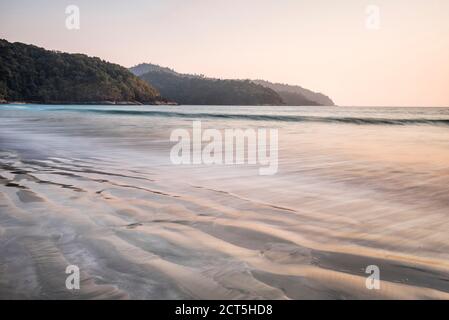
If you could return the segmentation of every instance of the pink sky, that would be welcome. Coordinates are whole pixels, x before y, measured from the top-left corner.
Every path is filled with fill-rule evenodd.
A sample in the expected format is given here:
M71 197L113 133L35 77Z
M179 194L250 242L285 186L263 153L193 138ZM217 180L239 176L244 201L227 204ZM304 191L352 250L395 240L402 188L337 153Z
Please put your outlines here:
M0 37L12 41L18 41L68 52L81 52L129 67L142 62L151 62L170 67L182 72L195 73L224 78L254 78L300 85L329 95L339 105L395 106L449 106L449 1L445 0L326 0L227 0L190 0L78 1L22 0L10 1L0 0ZM65 26L65 7L71 3L80 7L80 30L68 30ZM380 11L380 29L373 30L366 27L367 5L377 5Z

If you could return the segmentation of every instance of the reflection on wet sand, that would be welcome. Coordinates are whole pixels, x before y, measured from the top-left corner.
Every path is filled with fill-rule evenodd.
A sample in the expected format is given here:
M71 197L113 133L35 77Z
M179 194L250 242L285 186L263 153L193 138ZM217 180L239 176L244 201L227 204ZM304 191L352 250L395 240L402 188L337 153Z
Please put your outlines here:
M152 127L158 120L112 117L107 119L86 117L60 127L57 121L37 117L47 125L31 124L27 115L5 119L0 144L0 298L127 299L354 299L362 298L449 299L449 203L447 199L449 180L449 149L443 137L449 133L445 127L408 126L402 127L331 124L263 124L280 126L279 174L272 176L257 176L257 168L208 166L175 167L168 163L169 128L191 125L188 121L173 119L162 128ZM74 264L81 269L81 290L70 291L65 288L65 267ZM381 290L368 290L365 285L369 264L380 267ZM207 126L244 126L254 123L210 121ZM119 136L110 137L114 129L121 132ZM37 140L47 142L43 146L32 142ZM103 127L110 119L112 128ZM403 156L415 152L417 157Z

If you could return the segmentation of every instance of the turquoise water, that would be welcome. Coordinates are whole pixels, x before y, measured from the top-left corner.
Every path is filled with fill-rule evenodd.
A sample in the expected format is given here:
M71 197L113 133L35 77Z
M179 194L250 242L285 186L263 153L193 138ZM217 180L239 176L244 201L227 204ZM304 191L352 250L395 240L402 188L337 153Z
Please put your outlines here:
M449 108L411 107L407 108L403 107L320 107L260 106L142 106L122 106L80 105L4 105L1 110L18 111L11 116L20 115L20 111L80 113L89 113L101 115L113 115L159 117L169 117L190 118L250 120L301 122L308 122L368 124L402 125L411 124L434 124L449 125Z

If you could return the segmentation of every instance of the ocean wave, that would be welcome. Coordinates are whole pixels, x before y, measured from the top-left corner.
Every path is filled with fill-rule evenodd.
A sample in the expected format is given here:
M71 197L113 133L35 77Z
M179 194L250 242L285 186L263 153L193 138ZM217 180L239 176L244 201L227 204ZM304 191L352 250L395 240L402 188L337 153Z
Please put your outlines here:
M436 119L414 118L403 118L399 119L389 118L351 117L308 116L300 115L283 115L261 114L241 114L219 113L189 113L168 111L128 110L120 110L84 109L76 109L62 108L60 109L53 109L53 111L64 111L90 113L110 115L141 116L190 118L195 119L200 118L223 119L243 120L266 121L293 122L310 122L333 123L337 123L361 125L438 125L449 126L449 119Z

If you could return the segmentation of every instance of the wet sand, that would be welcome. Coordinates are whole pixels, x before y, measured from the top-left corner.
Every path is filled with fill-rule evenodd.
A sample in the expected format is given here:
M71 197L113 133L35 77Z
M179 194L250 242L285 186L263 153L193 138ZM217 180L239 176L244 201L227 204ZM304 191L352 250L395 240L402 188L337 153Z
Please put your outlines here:
M166 161L169 130L151 127L152 121L137 124L134 119L112 117L112 128L100 128L89 118L71 118L71 125L59 126L58 121L33 115L45 124L32 124L30 118L9 119L0 131L0 299L449 299L449 203L447 199L449 180L449 165L444 136L449 129L432 127L382 128L382 135L377 128L288 124L280 129L280 173L272 177L257 176L257 168L208 166L174 167ZM81 290L70 291L65 288L65 267L76 264L81 269ZM368 290L365 284L369 264L380 267L381 290ZM416 154L416 137L409 132L427 131ZM349 141L343 137L357 129L359 135ZM122 130L120 135L110 137L113 130ZM169 123L168 128L179 126L184 122Z

